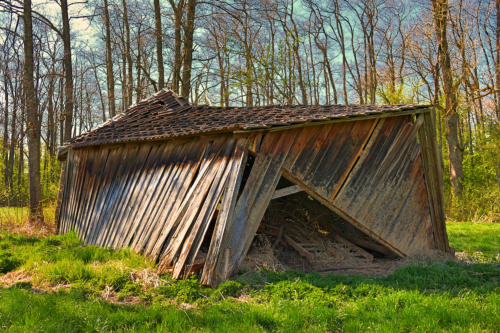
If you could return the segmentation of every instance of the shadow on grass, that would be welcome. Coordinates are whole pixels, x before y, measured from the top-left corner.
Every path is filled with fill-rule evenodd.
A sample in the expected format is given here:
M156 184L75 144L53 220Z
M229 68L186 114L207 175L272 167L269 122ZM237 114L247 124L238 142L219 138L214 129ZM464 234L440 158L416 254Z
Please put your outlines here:
M306 273L294 271L276 272L272 271L248 272L235 278L256 291L269 285L285 281L299 281L308 283L313 286L328 291L339 289L339 286L347 286L346 291L351 296L358 296L358 292L366 295L366 286L378 286L395 290L414 290L426 294L446 294L453 296L471 291L479 295L485 295L500 288L500 264L496 263L488 264L479 263L475 264L469 264L461 262L449 261L445 262L417 262L399 268L392 274L385 277L372 278L356 275L332 275L322 276L316 273Z

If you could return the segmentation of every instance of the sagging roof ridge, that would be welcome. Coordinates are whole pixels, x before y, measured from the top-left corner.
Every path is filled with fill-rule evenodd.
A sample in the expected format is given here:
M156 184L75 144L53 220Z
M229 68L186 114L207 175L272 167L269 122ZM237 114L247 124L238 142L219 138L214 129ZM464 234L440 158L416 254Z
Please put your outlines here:
M334 119L345 118L361 118L372 115L392 113L429 108L429 105L324 105L275 105L248 107L226 107L202 105L191 105L184 99L168 89L163 89L144 99L89 131L74 138L68 143L66 147L81 147L108 144L163 140L176 138L239 131L264 130L273 128L310 123L320 124Z

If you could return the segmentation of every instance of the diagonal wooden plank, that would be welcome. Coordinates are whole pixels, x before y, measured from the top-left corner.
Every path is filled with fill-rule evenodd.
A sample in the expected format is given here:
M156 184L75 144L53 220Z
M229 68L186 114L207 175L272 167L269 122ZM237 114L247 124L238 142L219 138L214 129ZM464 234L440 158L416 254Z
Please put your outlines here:
M199 168L197 177L191 185L184 197L178 199L174 205L174 207L179 207L168 217L151 253L152 258L158 258L164 245L168 245L167 239L176 228L178 224L186 212L195 196L193 194L200 191L199 186L204 180L211 168L211 166L214 162L215 158L223 147L224 140L218 140L220 141L213 142L206 151L206 153Z
M158 260L157 255L153 255L153 251L162 247L164 240L159 240L166 231L166 228L170 228L169 221L179 208L179 206L188 192L195 177L200 171L204 173L205 166L203 159L210 155L211 151L207 144L197 145L188 145L182 161L176 165L174 171L169 177L167 185L167 189L164 193L162 198L161 209L157 210L155 215L150 218L153 223L151 231L143 246L145 254L155 260Z
M210 187L216 179L216 175L221 174L218 170L223 169L222 165L228 160L223 156L232 148L232 144L229 142L225 144L224 151L221 156L218 154L214 156L212 161L206 174L196 188L189 200L189 204L186 208L184 214L179 215L174 225L176 228L172 230L172 236L168 241L160 259L160 269L173 265L184 241L188 232L191 232L194 221L199 212L205 208L202 204L206 197L210 191ZM178 269L178 273L180 274L180 269Z
M296 138L296 132L281 133L279 132L266 135L263 140L261 152L256 158L248 179L244 188L236 204L234 216L234 220L228 233L228 240L224 248L219 251L218 261L223 262L227 247L231 250L228 264L222 267L218 267L215 276L222 276L223 279L227 278L242 261L247 253L261 220L274 192L281 175L281 168Z
M179 252L179 256L176 260L172 274L173 278L187 277L190 272L184 270L185 267L189 267L194 261L197 255L202 242L215 212L217 206L220 202L221 196L231 169L232 161L230 155L232 147L222 157L222 161L219 167L206 197L195 221L192 227L187 235L182 247ZM186 274L182 275L183 271Z
M202 273L201 278L201 283L209 285L216 285L218 282L214 275L216 266L221 264L217 259L221 248L225 248L224 245L227 241L226 230L231 228L232 216L240 187L247 157L246 140L240 139L236 145L232 161L231 169L227 183L225 188L221 205L212 236L209 249Z

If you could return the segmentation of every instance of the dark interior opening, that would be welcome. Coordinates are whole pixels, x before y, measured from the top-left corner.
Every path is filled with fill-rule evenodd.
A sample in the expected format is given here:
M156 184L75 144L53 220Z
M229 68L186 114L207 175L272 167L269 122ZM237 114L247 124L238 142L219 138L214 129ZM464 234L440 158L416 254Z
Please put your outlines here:
M249 176L255 161L255 156L251 154L248 154L242 177L242 179L238 194L238 199L241 194L243 190L244 189Z
M331 272L355 269L365 269L383 261L392 261L398 257L390 250L370 237L310 196L304 191L272 199L265 213L247 256L241 268L245 270L253 270L261 268L266 268L276 270L295 270L309 272ZM295 184L282 176L276 190L287 188Z

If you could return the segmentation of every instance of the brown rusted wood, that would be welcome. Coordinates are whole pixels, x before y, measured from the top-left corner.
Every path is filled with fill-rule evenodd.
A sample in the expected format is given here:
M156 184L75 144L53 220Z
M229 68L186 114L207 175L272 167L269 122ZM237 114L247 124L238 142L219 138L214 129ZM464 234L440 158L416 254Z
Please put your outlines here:
M71 149L68 153L66 163L65 179L64 186L63 195L61 203L60 213L58 218L58 222L59 226L58 233L61 234L67 232L66 225L66 221L68 206L69 197L71 193L71 188L72 178L71 176L73 168L73 161Z
M221 196L231 168L231 155L234 146L232 142L227 142L225 152L218 158L221 159L220 164L217 168L217 172L213 180L206 198L204 200L197 217L192 226L184 242L182 247L179 251L179 256L174 266L173 275L174 278L180 278L185 264L189 265L194 262L209 225L215 212L216 207L220 202ZM185 278L190 272L186 271Z
M134 189L130 192L128 203L123 215L122 215L121 219L123 219L123 224L120 228L121 231L119 241L117 247L129 247L131 240L135 235L137 229L142 221L135 219L135 217L142 204L147 204L142 199L146 196L147 190L154 173L156 161L159 156L163 151L163 147L158 145L153 145L142 168Z
M119 221L115 218L117 209L118 211L121 207L121 201L123 198L124 191L131 174L133 174L133 168L136 164L135 159L137 155L137 150L133 147L124 147L122 154L123 158L116 172L116 176L111 181L110 185L113 191L112 195L109 199L105 212L102 216L103 224L102 230L98 235L95 242L97 245L104 246L111 246L112 235L118 227ZM123 161L132 161L128 163L124 163Z
M171 193L168 190L169 181L173 178L173 173L177 164L176 162L183 154L186 155L186 150L191 147L184 145L178 146L170 144L168 149L162 156L160 163L163 167L162 173L153 189L152 197L149 200L149 204L147 205L145 210L138 219L142 221L141 229L138 234L134 239L132 246L136 251L143 251L146 239L151 237L151 232L153 231L157 221L151 219L162 209L167 209L164 205L160 204L162 196L164 197ZM183 160L181 157L181 163Z
M71 185L68 198L68 201L65 213L65 232L71 231L71 225L72 213L77 194L78 170L78 165L80 157L77 152L72 152L72 168L70 177L71 179Z
M370 130L366 134L362 140L362 144L358 148L357 152L351 157L347 167L334 186L328 196L331 201L333 201L344 184L347 178L360 158L369 151L370 147L368 145L372 136L378 134L378 130L383 127L381 126L385 119L375 119L372 123Z
M84 186L81 197L79 199L82 205L79 213L77 213L78 219L78 225L77 230L79 237L83 238L85 230L85 226L83 225L84 217L88 212L88 204L90 200L91 196L91 190L93 183L95 179L90 171L93 169L93 165L98 162L96 158L95 150L93 149L87 152L89 156L88 161L84 166L83 172L86 174L86 179L83 186Z
M117 204L114 220L118 221L115 234L108 240L108 245L115 248L122 247L125 238L129 229L130 225L127 219L133 206L134 195L140 188L140 180L143 175L144 171L147 167L148 160L152 150L152 146L148 144L149 145L142 145L137 153L133 163L130 163L129 169L130 175L127 181L120 200Z
M120 148L112 149L109 154L103 175L101 189L98 194L93 216L92 228L85 241L89 244L97 244L97 238L104 229L108 222L109 222L106 217L115 197L117 196L116 181L117 173L120 167L125 147Z
M418 177L421 166L415 134L419 124L414 124L410 118L387 118L380 132L372 138L373 142L368 152L358 162L351 172L344 185L333 202L335 206L362 224L401 252L407 254L411 254L417 251L425 251L429 249L426 231L429 227L429 223L420 221L428 211L427 203L422 200L426 195L422 177Z
M326 207L330 209L338 215L343 219L351 224L372 238L388 248L392 251L397 255L401 257L406 255L368 228L364 226L361 222L348 215L348 214L337 207L329 200L325 198L320 195L313 189L302 183L300 179L296 178L285 170L283 170L283 174L286 178L295 183L299 185L312 197L317 200Z
M82 193L82 190L84 186L84 182L86 173L85 166L87 160L88 154L88 150L78 150L77 153L78 159L76 171L76 175L77 179L76 179L74 191L75 191L75 196L73 197L72 206L69 216L70 216L70 230L77 230L79 221L78 210L80 206L81 202L80 198Z
M206 145L201 159L201 163L193 163L191 160L186 163L180 163L177 171L180 176L173 179L172 187L169 191L170 195L164 209L161 214L159 221L164 221L153 231L153 236L146 247L145 253L155 259L157 259L167 238L169 237L175 222L176 218L184 213L179 210L184 199L192 194L196 186L192 182L197 172L198 174L195 180L195 184L200 183L200 177L206 174L209 165L213 157L213 152L210 145Z
M188 232L191 232L193 223L200 210L208 210L208 205L203 208L203 202L208 195L208 203L213 199L210 195L210 187L213 183L220 170L224 160L224 159L217 155L213 157L207 172L200 181L187 202L186 209L182 211L183 213L178 216L174 223L175 231L174 229L160 260L162 265L172 266L180 251L183 243ZM175 274L180 274L181 268L177 267L176 271L174 267ZM217 187L213 187L214 191Z
M159 146L156 154L151 155L147 158L152 161L147 167L146 171L144 174L143 185L141 185L140 195L136 197L136 204L134 205L135 209L130 213L130 217L126 220L131 224L133 223L135 227L129 234L131 237L129 241L125 244L136 250L135 245L145 225L144 224L143 215L146 209L151 203L151 197L158 186L158 181L161 179L165 166L160 163L162 156L169 153L170 146L164 144Z
M174 214L177 209L176 202L183 199L188 191L192 182L202 163L202 157L206 155L207 145L206 143L194 149L188 149L187 155L189 158L180 160L174 167L166 185L166 189L160 204L161 210L158 210L151 218L154 224L151 229L150 235L149 239L145 239L145 244L142 246L145 254L156 259L157 257L152 255L152 251L161 245L158 240L162 232L165 232L165 224L170 216Z

